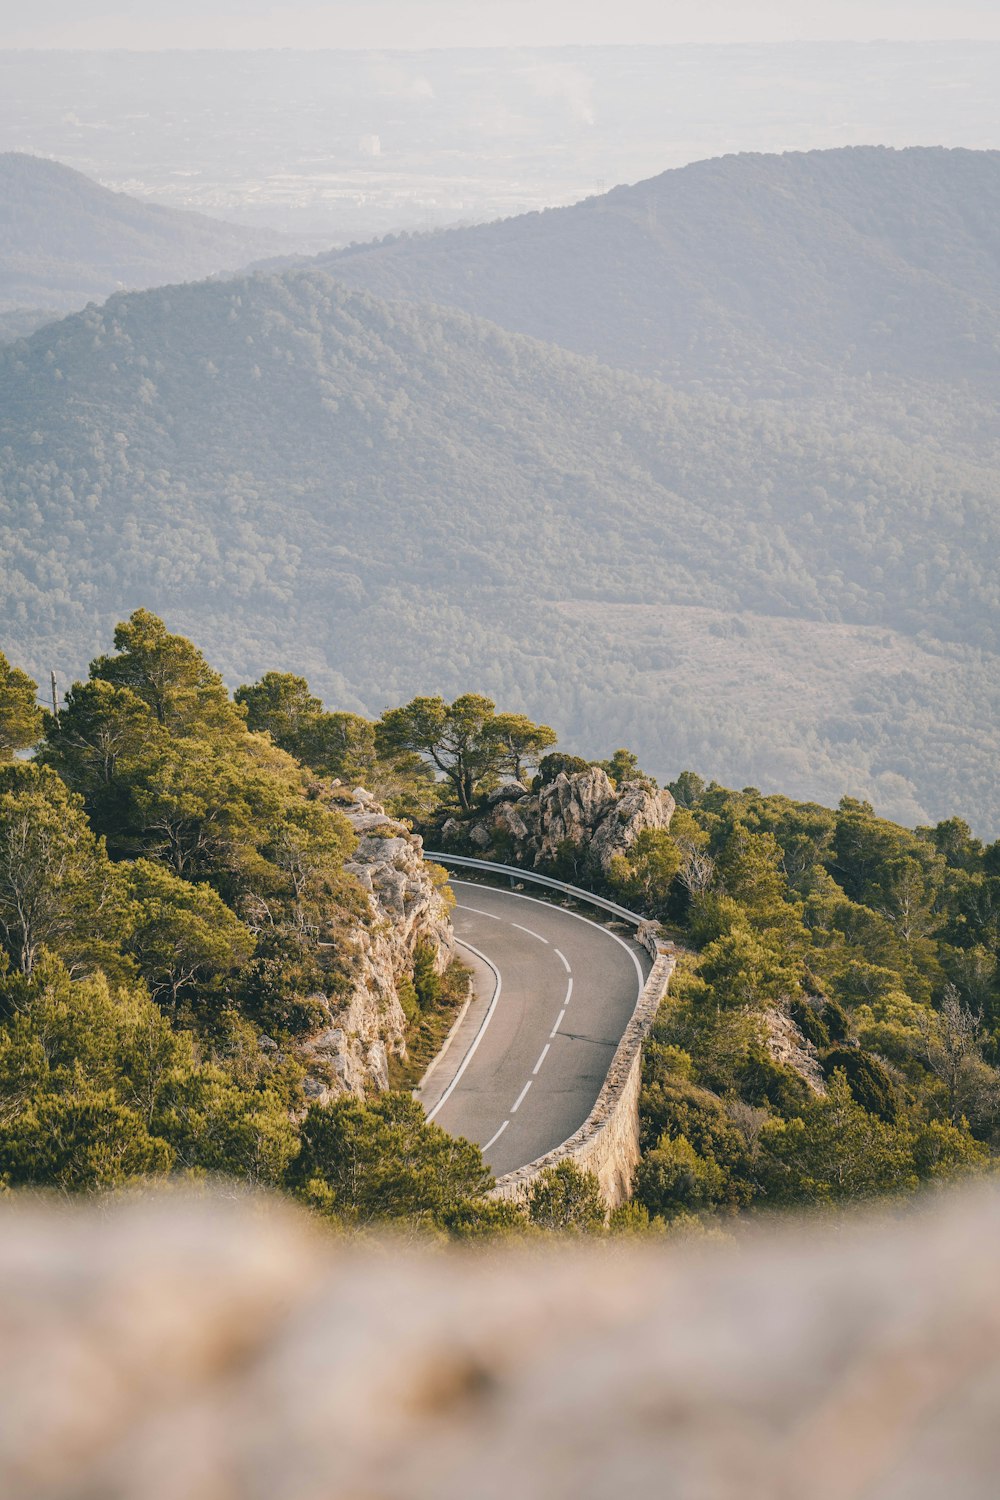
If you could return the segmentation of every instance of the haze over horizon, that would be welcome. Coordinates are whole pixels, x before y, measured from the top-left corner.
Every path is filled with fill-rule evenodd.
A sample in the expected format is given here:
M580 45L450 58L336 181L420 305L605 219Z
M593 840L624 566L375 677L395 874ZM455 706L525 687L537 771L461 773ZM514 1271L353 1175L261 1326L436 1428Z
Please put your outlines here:
M875 41L1000 40L1000 10L989 0L964 0L958 5L935 0L841 0L821 0L805 8L796 0L773 0L751 7L733 0L706 0L697 7L665 8L654 0L624 0L611 11L601 0L485 0L471 8L462 0L338 0L332 5L274 5L267 0L179 0L165 17L151 0L111 0L97 13L82 17L74 0L41 0L27 13L0 20L0 48L172 49L225 48L381 48L404 50L432 48L657 45L680 43L745 43L757 45L799 41Z
M111 188L162 205L205 212L258 229L281 229L312 250L397 232L485 221L581 200L616 183L641 181L687 163L739 152L781 152L876 144L900 147L916 144L988 149L1000 147L999 39L932 44L906 41L697 46L586 46L583 22L562 32L566 45L555 51L514 45L485 51L457 45L486 33L453 32L454 47L436 49L434 27L421 31L424 51L252 50L257 33L239 32L244 50L122 51L137 41L144 8L135 5L120 26L86 34L93 50L0 51L0 148L62 162ZM415 36L386 22L380 41L401 45ZM191 45L204 33L193 23L170 34ZM55 18L52 0L44 0L38 21ZM363 41L365 32L338 32L341 40ZM66 26L51 35L68 45ZM118 49L99 51L101 36Z

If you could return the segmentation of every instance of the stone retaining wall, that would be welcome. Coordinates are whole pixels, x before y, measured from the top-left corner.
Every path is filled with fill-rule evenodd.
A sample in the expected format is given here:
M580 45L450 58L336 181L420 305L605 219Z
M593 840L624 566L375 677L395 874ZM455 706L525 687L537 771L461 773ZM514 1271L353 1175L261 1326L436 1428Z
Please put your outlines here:
M603 1196L610 1209L617 1207L630 1196L633 1173L640 1159L638 1106L641 1083L642 1049L666 992L677 961L676 948L657 939L653 925L641 927L637 937L653 955L653 966L611 1064L603 1088L587 1120L573 1136L545 1156L497 1179L492 1196L517 1200L527 1198L533 1183L542 1171L568 1160L597 1176Z

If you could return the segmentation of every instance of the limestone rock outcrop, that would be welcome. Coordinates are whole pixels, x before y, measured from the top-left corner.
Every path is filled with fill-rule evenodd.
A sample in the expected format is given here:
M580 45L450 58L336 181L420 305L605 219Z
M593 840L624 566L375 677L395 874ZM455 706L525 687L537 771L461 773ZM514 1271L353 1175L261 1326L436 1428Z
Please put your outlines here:
M765 1012L764 1019L768 1052L775 1062L790 1068L800 1076L812 1092L821 1096L827 1094L827 1086L816 1047L803 1034L787 1010L781 1007L772 1007Z
M367 891L371 919L351 933L353 986L346 999L328 1005L329 1020L300 1046L299 1053L307 1068L306 1091L311 1099L324 1100L346 1092L359 1095L389 1087L389 1056L405 1056L406 1019L399 998L399 981L412 975L414 953L419 943L433 946L439 973L454 957L454 938L442 882L423 856L422 840L401 823L390 817L368 792L356 788L350 801L336 803L354 827L359 843L347 868Z
M1000 1460L997 1408L1000 1364L1000 1194L994 1187L964 1194L936 1194L910 1213L779 1226L728 1244L617 1242L612 1249L576 1244L472 1254L326 1240L303 1219L267 1205L175 1195L110 1207L0 1200L0 1488L5 1500L496 1500L607 1500L611 1496L709 1500L995 1500Z
M451 819L441 832L446 848L457 850L460 846L480 855L537 869L553 863L570 847L577 852L580 864L607 874L613 856L627 852L645 829L668 829L675 805L670 792L655 790L647 781L631 781L616 789L603 769L596 766L574 774L563 772L536 793L510 782L499 789L484 814L468 824Z

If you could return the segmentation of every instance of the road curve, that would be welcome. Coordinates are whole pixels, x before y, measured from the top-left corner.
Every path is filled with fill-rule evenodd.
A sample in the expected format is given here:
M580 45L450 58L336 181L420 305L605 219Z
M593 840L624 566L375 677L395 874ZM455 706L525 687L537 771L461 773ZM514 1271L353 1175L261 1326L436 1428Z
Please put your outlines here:
M486 1161L498 1177L524 1165L560 1145L585 1122L599 1094L615 1052L652 964L644 949L595 922L538 899L484 885L452 879L458 903L453 918L456 934L476 974L477 998L444 1057L424 1082L420 1095L430 1118L451 1134L463 1136L482 1145Z

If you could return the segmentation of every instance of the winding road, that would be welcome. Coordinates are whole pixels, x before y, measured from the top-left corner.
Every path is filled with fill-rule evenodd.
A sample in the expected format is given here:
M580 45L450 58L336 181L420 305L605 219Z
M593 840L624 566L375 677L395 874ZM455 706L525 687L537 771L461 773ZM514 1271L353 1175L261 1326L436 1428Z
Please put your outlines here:
M530 1162L561 1144L584 1123L599 1095L613 1057L652 964L642 947L592 920L533 897L452 878L457 904L453 919L457 937L476 975L476 998L447 1048L426 1078L419 1094L430 1118L453 1135L464 1136L482 1146L486 1162L498 1177Z

